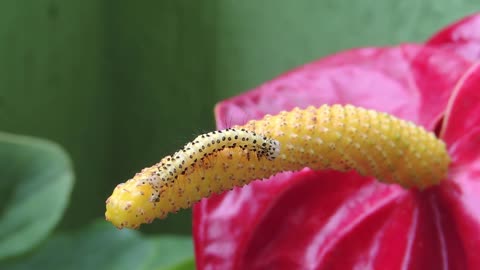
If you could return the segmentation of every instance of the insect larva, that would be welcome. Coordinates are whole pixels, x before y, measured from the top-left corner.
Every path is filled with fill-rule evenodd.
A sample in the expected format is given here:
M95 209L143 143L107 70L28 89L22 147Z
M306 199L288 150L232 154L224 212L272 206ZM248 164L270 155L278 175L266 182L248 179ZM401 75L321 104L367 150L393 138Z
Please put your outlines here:
M143 223L149 223L155 218L164 218L169 213L187 207L205 197L228 190L236 186L242 186L255 179L264 179L281 171L293 171L308 167L315 170L330 169L345 171L354 169L363 175L376 177L380 181L399 184L405 187L413 187L424 188L438 183L445 177L449 162L449 158L444 143L421 127L386 114L351 106L324 106L319 108L309 107L303 110L295 109L289 112L282 112L275 116L267 115L261 120L251 121L243 126L237 126L232 129L208 133L198 137L172 156L167 156L154 166L146 168L125 183L117 186L107 202L106 218L119 228L125 227L136 228Z
M185 175L188 169L192 167L196 163L213 154L226 148L233 148L237 147L243 150L254 153L258 159L264 157L268 160L274 160L278 155L280 150L278 141L273 140L244 129L227 129L207 133L199 136L187 144L182 149L171 156L165 158L155 166L158 171L151 177L142 180L142 183L145 182L153 187L152 195L150 200L153 202L158 202L162 187L177 180L180 175Z

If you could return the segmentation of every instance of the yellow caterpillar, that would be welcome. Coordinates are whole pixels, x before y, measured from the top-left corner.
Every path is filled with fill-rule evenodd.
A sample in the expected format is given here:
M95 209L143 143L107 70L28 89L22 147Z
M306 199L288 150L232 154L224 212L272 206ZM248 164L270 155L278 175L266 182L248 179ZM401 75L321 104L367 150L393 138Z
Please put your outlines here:
M356 170L362 175L374 177L383 182L399 184L407 188L413 187L424 188L439 183L446 175L450 160L444 144L431 133L411 123L386 114L351 106L325 105L319 108L309 107L303 110L296 108L289 112L284 111L275 116L267 115L261 120L253 120L242 126L236 126L231 129L216 131L201 135L171 156L166 157L152 167L146 168L125 183L119 184L107 201L106 219L119 228L137 228L143 223L150 223L155 218L165 218L167 214L190 206L201 199L231 189L235 186L242 186L256 179L264 179L283 171L295 171L308 167L315 170L332 169L343 171Z

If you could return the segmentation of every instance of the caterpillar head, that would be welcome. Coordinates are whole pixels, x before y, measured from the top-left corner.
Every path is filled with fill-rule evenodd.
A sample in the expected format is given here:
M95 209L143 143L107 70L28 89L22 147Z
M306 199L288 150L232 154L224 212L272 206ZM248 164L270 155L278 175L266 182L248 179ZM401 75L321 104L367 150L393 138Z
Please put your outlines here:
M269 160L273 160L279 156L280 152L280 142L276 140L272 139L268 139L267 141L267 145L265 150L266 152L265 157Z

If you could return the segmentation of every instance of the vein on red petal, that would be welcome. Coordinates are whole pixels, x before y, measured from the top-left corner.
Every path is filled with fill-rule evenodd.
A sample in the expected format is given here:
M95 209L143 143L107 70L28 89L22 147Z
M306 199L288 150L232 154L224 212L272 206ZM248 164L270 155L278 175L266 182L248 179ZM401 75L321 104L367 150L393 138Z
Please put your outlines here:
M449 145L451 145L462 136L473 128L480 126L480 60L472 65L470 67L463 75L456 85L447 105L444 119L440 133L440 137Z
M440 210L438 205L433 197L430 197L429 204L430 202L430 209L432 209L433 215L433 223L434 223L437 235L438 235L439 243L440 244L438 248L440 251L440 259L442 267L442 268L438 270L447 270L448 268L449 263L448 259L448 250L446 241L444 233L445 229L444 227L443 229L443 224L440 215Z
M452 156L453 162L450 169L449 175L449 179L442 184L442 188L453 198L460 200L467 198L470 203L466 204L471 216L476 216L479 224L480 222L480 208L476 207L480 204L480 182L480 156L477 149L480 147L480 128L477 128L463 137L452 148Z
M406 245L405 253L403 259L401 263L401 269L404 270L408 270L411 262L411 256L413 248L413 244L416 236L416 231L418 223L418 209L414 209L412 212L412 220L408 227L409 227L408 233L406 235L407 240Z
M422 192L412 191L414 198L413 222L410 223L409 232L403 237L408 237L408 247L402 265L402 269L465 269L466 261L464 254L464 250L461 244L461 239L451 215L446 211L444 201L438 194L439 188L435 187Z
M480 259L478 255L478 250L480 250L480 223L478 209L479 202L478 195L480 191L480 186L478 182L477 183L468 185L462 185L461 190L462 190L462 194L460 198L456 197L450 198L448 207L451 212L454 219L454 223L456 224L458 233L460 237L467 263L469 269L480 269ZM477 171L477 180L480 175L480 171Z

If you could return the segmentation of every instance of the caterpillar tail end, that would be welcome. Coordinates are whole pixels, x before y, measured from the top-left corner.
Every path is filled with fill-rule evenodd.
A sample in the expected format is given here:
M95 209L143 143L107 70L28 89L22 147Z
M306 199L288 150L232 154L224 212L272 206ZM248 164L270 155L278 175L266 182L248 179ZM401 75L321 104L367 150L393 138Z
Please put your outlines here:
M138 229L142 223L151 223L154 219L156 215L154 207L151 201L151 195L154 189L149 185L138 185L134 180L130 180L124 183L117 185L112 194L106 201L106 209L105 216L106 220L110 222L119 229L125 228Z

